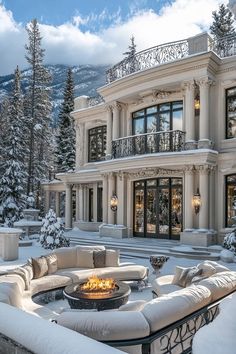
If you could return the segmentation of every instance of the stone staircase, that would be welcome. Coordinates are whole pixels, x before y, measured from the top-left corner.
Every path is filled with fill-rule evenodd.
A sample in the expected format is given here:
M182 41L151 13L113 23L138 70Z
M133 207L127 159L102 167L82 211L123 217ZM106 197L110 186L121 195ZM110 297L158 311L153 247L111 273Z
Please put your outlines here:
M71 245L93 245L95 244L104 246L115 249L120 249L121 255L149 259L150 255L155 254L161 254L174 257L204 260L208 259L216 261L220 259L220 251L223 249L219 246L203 247L193 247L181 245L179 241L170 240L142 238L132 237L133 238L116 239L108 237L100 237L98 233L85 232L73 229L65 234L71 241Z

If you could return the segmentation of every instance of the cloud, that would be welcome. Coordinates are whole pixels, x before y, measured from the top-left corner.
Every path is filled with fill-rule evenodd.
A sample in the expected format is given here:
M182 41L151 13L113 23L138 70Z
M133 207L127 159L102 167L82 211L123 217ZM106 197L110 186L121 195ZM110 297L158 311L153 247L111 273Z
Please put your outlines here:
M45 63L52 64L66 64L70 65L89 64L113 64L123 59L122 53L128 48L130 36L134 35L137 46L137 50L142 50L149 47L168 42L190 37L208 29L212 21L212 11L217 10L220 3L228 3L224 0L197 0L176 0L171 3L167 2L157 14L153 9L139 10L138 3L140 2L148 4L148 2L143 0L137 0L133 2L129 13L125 20L121 18L121 13L120 8L115 14L109 13L106 8L99 14L95 14L85 17L77 13L70 21L59 26L40 24L40 31L43 38L42 45L46 50ZM28 41L24 27L20 24L15 22L13 14L9 11L0 3L0 52L1 60L0 75L8 74L13 72L17 64L22 68L28 67L24 57L25 53L24 44ZM92 24L96 22L101 24L99 30L94 28ZM87 29L82 29L85 24ZM103 24L106 20L106 26Z

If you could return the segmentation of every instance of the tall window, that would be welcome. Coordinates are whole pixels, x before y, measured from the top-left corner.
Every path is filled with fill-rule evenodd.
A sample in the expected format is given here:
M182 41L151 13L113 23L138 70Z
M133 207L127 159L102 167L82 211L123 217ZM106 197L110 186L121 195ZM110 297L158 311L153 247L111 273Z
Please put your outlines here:
M227 89L226 92L226 138L228 139L232 138L236 138L236 87L232 87L234 88Z
M230 227L234 224L236 224L236 174L234 174L232 175L226 176L226 227ZM232 219L232 217L235 217L235 219Z
M88 131L88 142L89 146L88 153L88 161L90 162L99 161L103 160L106 154L106 145L107 131L106 126L102 126L94 128L93 128Z
M177 130L182 130L183 108L183 101L178 101L174 102L165 103L150 107L133 113L133 135L135 135L160 131Z

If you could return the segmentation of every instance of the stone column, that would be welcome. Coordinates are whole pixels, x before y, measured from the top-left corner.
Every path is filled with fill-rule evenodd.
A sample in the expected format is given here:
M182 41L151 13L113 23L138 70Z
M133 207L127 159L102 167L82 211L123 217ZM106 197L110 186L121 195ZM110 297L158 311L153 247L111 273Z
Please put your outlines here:
M208 229L209 227L209 171L208 166L200 166L199 171L199 189L201 197L201 205L199 215L199 228L202 229Z
M67 229L72 227L72 186L70 184L66 184L66 189L65 206L65 228L67 228Z
M79 200L79 194L80 186L78 183L75 187L76 193L76 204L75 202L76 206L76 215L75 213L76 221L80 220L79 219L79 211L81 206Z
M108 200L108 177L107 175L103 175L103 206L103 223L108 223L108 207L109 209Z
M115 213L117 212L112 211L110 207L110 199L115 192L115 175L113 173L109 173L108 178L108 223L110 224L114 224L115 222Z
M210 81L207 77L203 78L198 81L200 92L200 109L199 130L199 137L198 148L207 148L211 147L211 145L209 133L209 118L210 120L209 113L209 88L212 83L211 79Z
M193 212L192 200L194 192L194 170L193 166L190 166L186 168L185 173L185 177L184 196L184 229L193 229Z
M50 192L49 190L45 190L45 214L47 213L50 207Z
M120 136L120 115L121 105L117 102L115 102L112 107L113 107L113 133L112 131L113 138L112 140L118 139Z
M83 204L83 185L80 184L79 187L79 192L78 190L79 196L78 195L79 201L79 215L78 220L84 220L84 216L83 209L84 205Z
M117 195L118 199L117 218L117 224L122 225L126 225L127 223L126 203L126 177L124 173L120 173L117 177Z
M97 189L97 183L93 183L93 218L94 222L97 222L97 207L98 203L97 200L98 196Z
M194 149L196 148L195 135L195 110L194 106L195 92L195 84L193 80L192 81L186 82L185 82L183 86L185 91L185 99L184 104L185 120L186 140L186 149Z
M84 186L83 191L83 204L84 208L83 208L84 210L83 211L84 221L88 221L88 214L89 216L88 206L89 202L88 204L88 188L85 184Z
M82 152L83 145L81 141L81 140L83 136L83 125L78 123L75 124L76 136L76 161L75 166L76 164L76 169L79 169L83 164L84 163L83 158L83 150Z
M109 104L106 108L107 114L107 134L106 157L108 159L110 159L112 154L112 108Z
M127 204L126 208L127 212L127 220L128 236L130 236L132 235L133 225L133 212L134 214L133 205L133 195L132 182L128 177L126 182L127 186L127 192L126 190L127 200Z
M60 217L60 193L61 192L57 191L55 193L55 206L56 216L59 217Z

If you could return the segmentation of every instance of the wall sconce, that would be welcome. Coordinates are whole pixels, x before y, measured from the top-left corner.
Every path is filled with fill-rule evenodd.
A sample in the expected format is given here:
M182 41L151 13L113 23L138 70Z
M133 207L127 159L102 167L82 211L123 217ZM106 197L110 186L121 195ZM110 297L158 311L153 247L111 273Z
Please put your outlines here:
M117 212L118 200L118 196L117 198L116 194L113 194L110 201L110 206L111 210L115 212L116 210Z
M194 107L196 111L200 110L200 99L199 94L197 94L194 101Z
M198 214L200 210L201 204L201 196L199 192L199 188L197 188L197 192L193 195L193 205L195 213L196 214Z

